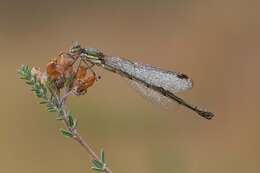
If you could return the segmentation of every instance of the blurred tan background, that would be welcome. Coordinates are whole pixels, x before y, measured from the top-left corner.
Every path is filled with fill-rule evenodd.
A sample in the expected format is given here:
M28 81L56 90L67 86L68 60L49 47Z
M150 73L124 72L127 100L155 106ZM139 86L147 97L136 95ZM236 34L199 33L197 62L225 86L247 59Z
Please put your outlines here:
M162 109L145 100L129 87L127 82L114 74L97 69L102 78L84 97L72 98L69 103L71 108L79 120L79 129L97 151L102 147L105 149L107 161L113 172L136 173L156 173L160 172L179 173L242 173L246 172L255 173L260 172L260 147L259 127L260 114L259 95L260 83L259 77L260 53L260 2L236 0L194 1L189 0L179 1L162 0L152 1L87 0L75 1L37 1L1 0L0 5L0 39L1 61L0 70L2 78L1 87L0 172L11 173L36 173L54 172L73 173L92 172L88 156L78 144L61 136L57 129L62 125L55 120L54 114L47 113L23 81L19 80L16 71L20 64L43 67L49 59L70 46L72 41L78 40L84 46L98 48L108 54L122 56L168 69L184 72L193 78L195 85L194 89L178 95L197 105L203 106L216 113L216 118L211 121L204 120L192 112L181 107L171 111Z

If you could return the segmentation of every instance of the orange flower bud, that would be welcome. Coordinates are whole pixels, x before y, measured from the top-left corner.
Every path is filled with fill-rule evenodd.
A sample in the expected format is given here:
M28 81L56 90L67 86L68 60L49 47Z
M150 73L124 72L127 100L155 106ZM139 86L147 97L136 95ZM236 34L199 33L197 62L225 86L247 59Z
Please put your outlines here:
M83 79L87 74L87 70L85 66L81 65L80 65L78 70L77 71L76 75L76 79Z
M76 79L73 84L75 93L77 95L81 95L85 93L86 93L87 89L94 84L95 80L96 80L96 76L94 75L90 76L86 76L82 79Z
M57 63L57 59L53 59L55 60L51 60L47 65L47 71L46 69L48 77L50 77L51 80L53 80L57 79L63 75L64 71L64 67L58 64Z
M66 70L70 67L72 66L75 61L74 59L70 54L66 53L61 53L60 56L60 58L59 58L57 63L63 66L65 69Z
M96 80L96 76L94 75L86 77L85 77L84 81L83 79L84 83L84 88L86 89L92 86Z

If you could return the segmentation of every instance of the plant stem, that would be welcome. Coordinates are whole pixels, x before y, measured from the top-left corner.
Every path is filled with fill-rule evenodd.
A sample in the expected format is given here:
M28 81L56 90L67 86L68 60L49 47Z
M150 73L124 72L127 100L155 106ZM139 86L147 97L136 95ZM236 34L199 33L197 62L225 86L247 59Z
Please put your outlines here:
M76 141L86 150L93 160L99 160L98 156L97 155L93 150L89 144L76 132L74 137L72 138ZM107 167L106 166L104 172L107 173L112 173L112 171Z
M100 158L98 156L91 147L89 143L83 139L79 133L78 132L77 127L73 128L72 129L69 125L68 118L67 120L68 116L67 113L64 108L65 100L65 99L63 100L62 98L61 107L62 111L63 109L64 114L63 121L68 131L69 130L73 135L72 139L73 139L81 145L87 152L93 161L94 160L100 160ZM104 172L107 173L112 173L112 171L106 166L105 165ZM69 93L65 93L66 96Z

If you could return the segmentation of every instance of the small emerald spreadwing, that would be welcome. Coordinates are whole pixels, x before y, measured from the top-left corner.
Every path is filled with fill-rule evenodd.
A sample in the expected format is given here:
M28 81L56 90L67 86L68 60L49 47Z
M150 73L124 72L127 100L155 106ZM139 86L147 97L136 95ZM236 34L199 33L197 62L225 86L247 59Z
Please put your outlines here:
M84 62L90 70L94 73L92 69L93 66L98 66L103 68L109 71L120 75L132 81L137 88L147 96L154 97L160 101L161 96L167 99L177 103L195 112L199 115L207 119L211 119L215 116L213 113L202 109L187 102L175 94L182 91L190 90L193 86L193 82L187 75L173 71L163 69L146 64L131 61L127 59L119 57L113 56L108 56L104 54L99 50L94 48L82 48L79 43L75 42L69 51L70 55L76 59L80 58L80 60Z

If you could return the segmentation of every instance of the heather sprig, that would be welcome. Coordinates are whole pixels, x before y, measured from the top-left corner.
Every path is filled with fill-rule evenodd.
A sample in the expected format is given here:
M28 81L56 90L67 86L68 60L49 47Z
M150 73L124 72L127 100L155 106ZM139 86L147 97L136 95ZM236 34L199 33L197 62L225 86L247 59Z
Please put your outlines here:
M67 99L70 95L74 95L78 96L86 93L88 88L92 86L96 80L96 75L91 71L89 75L88 64L83 64L81 60L76 56L73 56L67 53L61 53L58 59L54 59L48 62L47 66L45 71L40 71L40 69L34 67L30 69L28 65L23 65L18 69L18 73L21 79L25 80L25 83L29 85L32 91L40 100L40 104L45 105L48 112L52 112L56 113L56 119L64 122L65 128L61 128L60 131L63 136L73 139L76 141L87 151L91 158L92 166L91 168L94 170L103 172L108 173L113 173L106 165L105 161L105 157L103 149L101 151L99 157L90 146L81 136L78 131L77 123L78 123L71 111L67 109L65 104Z

